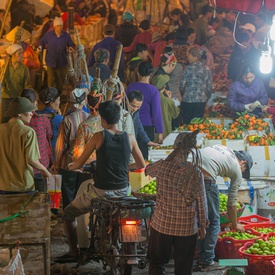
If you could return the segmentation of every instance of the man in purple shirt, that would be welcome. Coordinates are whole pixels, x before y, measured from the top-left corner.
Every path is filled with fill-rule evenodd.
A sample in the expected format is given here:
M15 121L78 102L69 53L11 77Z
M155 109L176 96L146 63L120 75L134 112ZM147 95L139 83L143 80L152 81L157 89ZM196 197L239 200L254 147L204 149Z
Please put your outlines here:
M108 24L104 26L103 31L104 38L94 46L88 60L88 67L92 67L95 63L95 58L94 54L97 49L102 48L108 50L110 54L109 63L109 68L112 70L114 63L117 48L121 43L118 41L114 39L115 29L114 25ZM124 82L124 55L122 51L119 67L118 74L118 75L121 81Z
M57 90L61 93L64 83L65 78L67 71L67 64L68 66L67 60L68 50L73 51L74 44L72 40L70 35L66 32L62 30L63 26L63 22L60 17L56 17L53 22L54 30L48 32L44 35L40 41L39 45L39 49L42 50L45 48L47 49L46 60L48 79L47 81L48 87L54 87L55 82Z
M140 108L140 119L146 133L151 141L154 139L154 133L156 132L158 135L158 143L162 143L163 139L163 123L161 105L160 94L157 88L149 83L150 76L153 72L153 68L150 62L141 62L138 67L139 82L132 83L127 87L126 92L127 96L131 91L136 90L140 91L143 95L144 100ZM144 158L148 160L148 145L144 142L138 139L137 141Z

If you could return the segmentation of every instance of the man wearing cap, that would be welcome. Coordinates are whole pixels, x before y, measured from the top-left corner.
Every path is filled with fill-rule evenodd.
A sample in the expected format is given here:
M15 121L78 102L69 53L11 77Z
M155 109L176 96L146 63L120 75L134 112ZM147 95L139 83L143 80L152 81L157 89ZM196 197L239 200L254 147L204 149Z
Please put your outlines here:
M255 40L254 36L256 32L256 29L254 25L250 23L245 23L247 24L242 25L240 28L244 30L249 36L250 37L250 41L256 49L261 49L262 45L262 42L260 41Z
M10 56L9 62L6 69L3 80L2 85L1 120L2 123L6 122L10 119L5 116L5 111L6 112L10 101L20 95L20 94L24 88L31 88L29 70L27 66L23 64L23 48L18 44L13 44L6 49L7 54ZM0 74L2 74L5 67L3 64Z
M89 57L88 62L88 67L92 67L95 63L95 57L94 55L96 51L100 48L108 50L110 54L109 62L109 66L112 71L112 69L114 64L116 53L117 48L121 43L118 41L114 39L115 29L114 25L108 24L103 27L103 34L104 38L94 46ZM122 52L119 65L118 76L123 83L124 79L124 56L123 52Z
M206 237L198 242L199 260L200 269L203 271L208 271L220 268L216 262L214 262L215 254L215 248L220 228L219 201L219 190L216 182L217 176L230 178L230 189L228 195L228 200L227 207L228 213L233 229L237 231L244 231L243 227L237 223L237 207L236 207L238 191L241 184L242 178L249 179L250 177L250 170L253 164L252 158L250 154L244 151L234 151L225 146L219 145L216 145L207 147L200 150L201 158L202 160L201 169L204 175L204 180L206 192L208 208L208 218L210 223L206 231Z
M10 102L5 115L12 118L6 123L0 124L0 153L1 157L0 174L0 194L8 194L13 193L26 192L34 190L34 181L33 168L40 170L44 176L48 177L51 175L47 169L39 162L40 156L36 133L31 127L24 125L24 123L29 123L32 117L32 111L34 111L36 107L26 98L21 97L17 97Z
M53 22L54 30L48 32L44 35L40 41L39 46L39 50L47 49L46 60L48 79L48 87L54 87L55 83L57 89L61 94L64 83L67 70L67 65L68 65L67 61L68 51L73 51L74 44L72 40L70 35L66 32L62 30L63 26L62 18L56 16Z
M79 184L87 178L81 178L82 173L67 170L68 164L72 162L73 149L76 136L77 128L81 122L88 118L89 114L83 111L82 108L85 103L86 97L86 90L77 88L71 92L70 96L70 100L72 112L66 116L65 116L60 125L55 150L56 160L55 165L55 169L62 174L62 187L61 187L63 202L63 209L73 200L76 194Z

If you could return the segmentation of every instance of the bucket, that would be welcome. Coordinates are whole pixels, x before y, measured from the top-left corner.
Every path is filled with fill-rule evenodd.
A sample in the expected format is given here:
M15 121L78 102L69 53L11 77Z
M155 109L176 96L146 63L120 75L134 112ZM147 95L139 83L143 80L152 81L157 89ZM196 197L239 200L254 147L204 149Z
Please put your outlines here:
M61 189L62 179L62 175L58 174L54 174L47 178L47 187L50 198L51 208L55 209L59 209L61 196Z
M61 192L49 192L50 198L50 202L51 208L55 209L59 209L60 206Z

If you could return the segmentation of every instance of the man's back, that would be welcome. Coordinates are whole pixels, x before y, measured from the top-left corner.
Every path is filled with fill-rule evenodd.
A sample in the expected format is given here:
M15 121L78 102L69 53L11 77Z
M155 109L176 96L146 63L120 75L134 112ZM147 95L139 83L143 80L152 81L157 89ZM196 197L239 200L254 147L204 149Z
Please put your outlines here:
M92 51L88 60L88 67L92 67L95 63L95 59L94 54L97 49L102 48L108 50L110 54L109 63L110 64L109 66L112 71L116 54L117 47L121 44L120 42L109 36L108 36L96 44L92 50ZM118 75L121 81L124 81L124 55L122 51L119 67L119 70Z
M128 167L130 158L131 150L128 134L126 132L122 132L118 134L114 134L107 130L103 130L102 133L102 142L100 146L96 151L96 156L97 164L95 176L94 180L95 182L94 186L100 189L111 190L124 188L128 186Z
M36 135L34 130L30 127L24 125L22 121L16 119L0 125L0 153L1 157L0 180L0 190L9 191L15 191L20 192L24 191L33 190L34 186L33 174L33 170L26 160L37 160L40 158L38 145Z

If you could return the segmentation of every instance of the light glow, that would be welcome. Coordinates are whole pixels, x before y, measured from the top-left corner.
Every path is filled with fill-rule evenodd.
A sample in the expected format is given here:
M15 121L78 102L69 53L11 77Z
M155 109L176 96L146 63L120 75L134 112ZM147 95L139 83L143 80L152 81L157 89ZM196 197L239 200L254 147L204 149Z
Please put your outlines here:
M271 29L270 27L269 35L271 40L275 41L275 15L273 15Z
M134 221L128 220L130 221L126 220L125 223L125 225L136 225L137 223L137 221L136 221L132 220Z
M264 74L268 74L271 73L272 69L272 65L273 63L271 55L265 52L262 52L262 55L260 59L260 72Z

